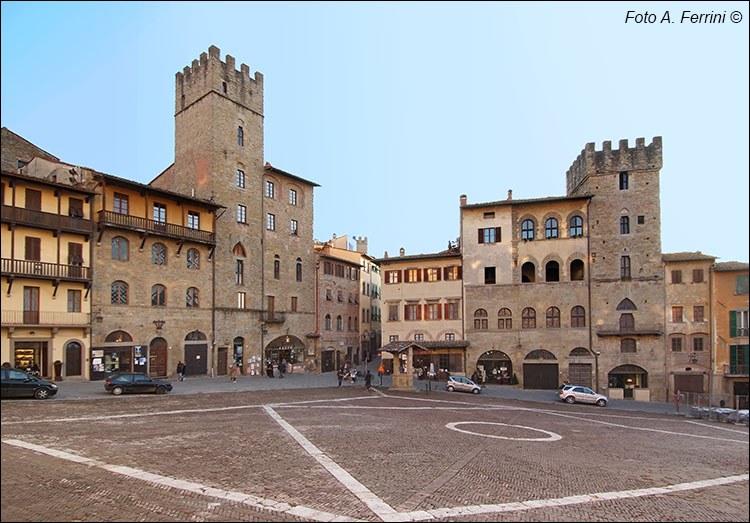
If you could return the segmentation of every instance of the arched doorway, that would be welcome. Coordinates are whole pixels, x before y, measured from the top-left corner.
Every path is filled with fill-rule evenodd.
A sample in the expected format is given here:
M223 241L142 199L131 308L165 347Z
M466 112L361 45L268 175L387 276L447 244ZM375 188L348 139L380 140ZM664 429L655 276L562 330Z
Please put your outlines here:
M82 359L82 347L80 343L76 342L69 342L65 348L65 376L80 376L82 371L81 365Z
M158 337L152 340L149 346L149 375L153 377L167 377L167 342L164 338Z
M277 337L266 346L264 353L265 363L269 361L278 364L282 359L286 360L288 372L292 370L288 365L292 365L296 368L301 368L304 364L305 344L298 338L291 335Z
M636 365L628 364L616 367L608 373L608 385L610 389L615 388L624 388L623 398L634 398L634 389L639 388L648 389L648 373L642 368Z
M559 384L559 370L557 360L553 353L544 349L537 349L528 353L524 359L523 366L523 374L524 378L523 385L524 389L541 389L554 390L558 388Z
M587 349L583 347L576 347L569 352L568 379L571 384L579 385L591 388L593 387L592 373L592 361L594 358L593 354Z
M130 372L134 370L133 365L133 352L134 346L132 336L126 331L118 330L112 332L106 336L105 340L101 347L91 347L91 380L103 379L110 373L119 371L126 372Z
M513 368L511 360L507 354L498 350L491 350L482 354L477 362L477 372L481 377L481 382L488 383L511 384L511 378L513 374Z
M187 334L184 341L184 350L185 354L184 361L186 365L186 375L205 375L208 371L208 357L207 359L208 348L207 339L205 334L198 330L194 330Z

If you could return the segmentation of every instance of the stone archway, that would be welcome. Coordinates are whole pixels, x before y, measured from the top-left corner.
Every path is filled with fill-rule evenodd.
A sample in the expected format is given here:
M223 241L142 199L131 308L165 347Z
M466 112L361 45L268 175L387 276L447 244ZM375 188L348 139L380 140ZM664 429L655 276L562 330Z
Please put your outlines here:
M288 372L298 369L304 369L306 345L298 337L291 335L284 335L276 338L267 344L264 350L264 363L266 364L270 361L277 365L282 359L286 361Z
M622 389L624 398L629 399L633 399L635 389L648 389L648 372L639 366L630 364L625 364L612 369L608 374L608 385L609 389Z
M536 349L528 353L524 359L523 366L523 374L524 378L523 385L524 389L539 389L552 390L557 389L559 382L559 367L555 355L549 351L544 349Z
M481 378L482 383L511 384L513 373L513 366L510 357L505 353L499 350L490 350L482 354L477 361L476 368L477 372Z

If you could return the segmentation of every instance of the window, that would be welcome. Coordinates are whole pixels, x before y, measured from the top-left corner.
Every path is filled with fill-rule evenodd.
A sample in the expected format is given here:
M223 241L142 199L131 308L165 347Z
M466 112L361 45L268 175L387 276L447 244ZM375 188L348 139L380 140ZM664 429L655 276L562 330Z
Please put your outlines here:
M326 299L327 301L331 301L332 299L332 289L328 288L326 290Z
M509 308L501 308L498 312L498 329L512 329L512 314Z
M290 234L293 235L297 236L298 234L298 224L297 220L291 219L290 222Z
M442 320L442 307L440 303L427 303L427 320Z
M336 329L339 331L343 330L343 320L341 315L338 315L336 319Z
M674 336L676 337L671 338L671 351L674 352L682 352L682 338L678 336Z
M191 308L197 308L199 305L199 293L198 289L194 287L189 287L186 292L186 307Z
M187 220L187 226L189 229L200 230L200 213L192 211L188 211Z
M238 292L237 295L237 308L241 309L245 309L246 305L246 293L244 292Z
M296 206L297 204L297 194L296 190L290 188L289 193L289 203Z
M748 366L750 362L749 345L746 343L741 345L730 345L730 351L729 356L730 364L729 366L731 374L748 374Z
M280 262L279 257L280 256L276 255L274 256L273 271L274 279L280 279Z
M672 270L671 273L671 283L673 284L677 284L682 282L682 271L680 270Z
M570 237L583 237L583 222L582 218L578 216L573 216L570 221Z
M626 190L628 189L629 181L629 174L626 170L625 172L621 172L619 175L619 189L622 190Z
M166 259L167 253L166 248L163 244L159 243L155 243L152 247L152 264L161 265L166 265Z
M586 322L585 321L585 309L581 306L576 306L571 309L571 327L585 327Z
M735 338L748 337L748 310L732 310L730 313L730 337Z
M238 126L237 133L237 144L240 146L244 146L244 134L242 126Z
M740 295L744 295L749 294L748 275L737 275L735 278L735 294Z
M501 227L495 227L493 228L482 228L478 229L478 243L496 243L501 241Z
M241 243L237 243L233 248L233 251L232 251L234 255L239 256L245 257L246 255L245 250Z
M418 304L405 304L405 311L404 317L406 321L412 321L421 320L421 306Z
M704 350L705 344L705 339L703 336L697 335L693 337L693 351L696 352L701 352Z
M25 260L36 261L41 261L41 238L27 236L25 239Z
M344 276L344 269L343 265L337 264L335 264L334 268L335 276L343 278Z
M111 303L124 305L128 304L128 286L126 282L120 281L114 281L111 286Z
M474 328L480 330L488 330L488 312L484 309L477 309L474 314Z
M266 197L270 198L274 198L275 191L274 190L274 183L270 181L266 181L266 191L265 193Z
M436 268L427 268L429 269L425 269L425 281L432 282L441 280L440 279L440 269Z
M484 270L484 283L487 284L495 284L496 282L496 274L495 267L485 267Z
M152 286L151 291L151 306L166 306L166 289L162 284L157 284Z
M444 267L444 280L448 281L452 281L460 279L460 267L456 266Z
M620 331L630 331L634 330L634 318L633 314L629 313L624 313L620 315L619 323L619 327Z
M620 349L621 353L636 353L636 340L634 339L626 338L621 340Z
M324 274L331 275L333 274L333 266L331 262L326 261L325 263L324 261Z
M391 321L397 321L399 320L398 309L399 311L398 305L393 304L389 304L388 309L389 313L388 314L388 320Z
M69 216L79 218L84 218L83 209L83 200L76 198L69 198Z
M67 312L81 312L81 290L67 290Z
M693 321L696 322L701 322L705 321L704 318L704 306L694 306L693 309Z
M637 218L637 224L641 225L645 224L645 216L643 215L638 215Z
M337 293L337 301L341 303L343 303L343 292L342 290L338 290Z
M300 258L296 258L296 281L301 282L302 280L302 263Z
M117 236L112 239L112 259L126 261L129 259L128 240L122 237Z
M620 219L620 234L629 234L630 230L629 225L629 217L627 216L621 216Z
M241 286L244 282L244 260L236 260L235 275L235 283Z
M446 333L445 336L445 340L448 341L455 341L455 333Z
M531 308L524 308L522 312L522 328L529 329L536 328L536 318L535 309Z
M551 261L546 264L545 271L545 281L550 282L560 282L559 273L559 264L555 261Z
M113 213L128 215L128 196L124 194L118 193L114 193L113 198Z
M352 318L350 315L348 318L347 326L347 330L350 331L352 330Z
M631 279L631 271L630 256L621 256L621 279Z
M267 230L275 231L275 215L270 213L267 213Z
M186 257L186 265L188 269L199 269L200 257L200 252L196 249L192 248L188 249Z
M222 92L226 94L227 92L227 83L223 81L222 84Z
M522 266L522 272L521 276L522 280L522 283L530 283L535 282L536 272L535 265L531 262L525 262Z
M246 207L243 205L239 205L238 203L237 210L237 222L240 223L247 223L246 211Z
M681 306L673 306L672 309L672 322L677 323L679 323L683 322L683 307Z
M579 259L576 259L571 262L570 267L570 281L580 281L584 280L584 265L583 261Z
M549 307L546 312L546 328L560 328L560 310L556 307Z
M236 186L240 188L245 188L245 174L243 170L241 169L237 169L236 174Z
M693 283L700 283L704 281L704 274L703 269L695 269L692 271Z
M424 341L424 334L422 333L418 333L414 335L414 341Z
M153 221L158 225L166 225L166 205L161 203L153 203Z
M522 221L522 240L534 240L534 222L529 219Z
M405 276L405 280L407 283L411 283L420 281L420 270L418 269L408 269L404 271Z
M549 239L558 237L558 223L557 219L553 218L548 218L545 223L545 238Z
M445 319L450 320L455 320L459 319L459 302L449 302L445 304L444 309L445 314L444 315Z
M298 308L298 299L296 296L292 296L291 298L291 302L290 307L291 312L297 312Z
M398 335L390 335L389 338L389 342L393 342L398 341Z

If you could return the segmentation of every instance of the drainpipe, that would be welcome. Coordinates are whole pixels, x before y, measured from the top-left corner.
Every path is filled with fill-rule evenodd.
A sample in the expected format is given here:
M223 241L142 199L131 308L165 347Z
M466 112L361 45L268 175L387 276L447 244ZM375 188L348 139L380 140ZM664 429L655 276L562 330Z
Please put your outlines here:
M713 399L714 373L715 350L714 335L714 317L713 313L714 291L713 281L714 275L714 264L712 263L709 267L709 302L708 306L709 322L709 373L708 377L709 397L709 419L711 419L711 407Z
M592 321L593 317L592 310L591 283L591 266L592 260L590 246L591 239L590 216L590 207L591 199L588 199L586 207L587 237L587 256L588 260L587 267L587 279L588 307L589 315L588 327L589 347L595 358L595 391L600 394L599 377L599 355L593 346L593 328Z
M668 316L667 289L666 264L663 264L663 283L662 287L664 296L664 318L663 322L664 332L663 338L664 358L665 367L664 368L666 400L668 403L670 396L670 385L669 362L668 364L669 356L668 333L667 325L668 327Z

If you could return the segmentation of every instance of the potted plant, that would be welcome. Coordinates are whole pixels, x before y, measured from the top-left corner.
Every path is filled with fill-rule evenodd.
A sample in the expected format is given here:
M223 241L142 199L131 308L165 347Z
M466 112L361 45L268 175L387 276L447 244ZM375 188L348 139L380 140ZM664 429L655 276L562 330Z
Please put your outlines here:
M63 381L61 369L62 371L62 361L58 360L54 360L54 380L57 381Z

